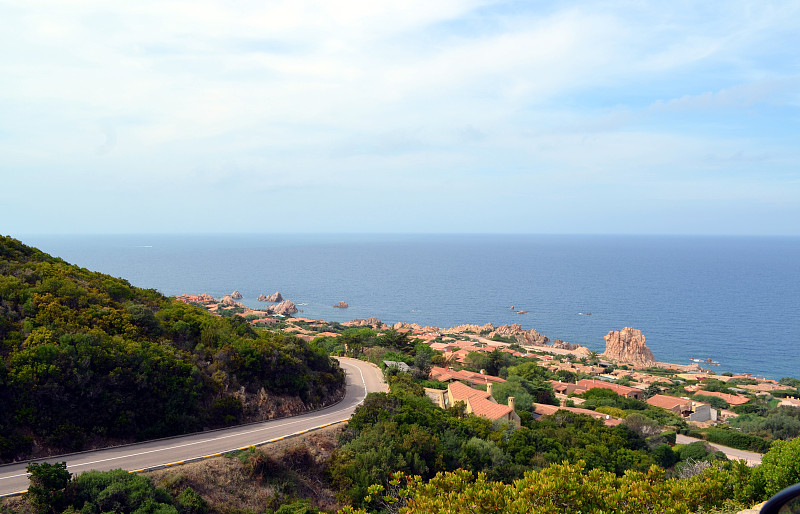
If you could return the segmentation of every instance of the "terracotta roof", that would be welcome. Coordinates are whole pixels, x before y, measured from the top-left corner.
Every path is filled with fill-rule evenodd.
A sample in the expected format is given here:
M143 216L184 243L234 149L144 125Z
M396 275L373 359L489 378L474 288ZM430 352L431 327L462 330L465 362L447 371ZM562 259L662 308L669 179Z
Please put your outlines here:
M461 401L469 399L473 397L487 398L491 395L486 391L477 390L458 382L453 382L447 387L455 401L461 400Z
M684 406L687 408L681 410L690 410L691 405L691 401L682 398L665 395L657 394L646 400L648 404L666 409L671 410L678 406Z
M491 382L500 383L506 381L502 378L478 373L470 371L462 370L458 371L446 368L435 366L431 368L430 375L431 379L440 381L457 380L465 380L470 382L473 384L485 384Z
M744 397L718 392L701 390L696 392L696 394L719 397L726 401L728 404L736 406L737 405L741 405L748 402L750 400Z
M503 405L492 402L479 396L469 397L468 401L473 414L486 418L496 420L507 416L513 410L507 405Z
M587 389L596 388L600 388L612 390L623 396L626 396L632 392L636 392L641 395L641 390L634 388L602 381L600 380L583 379L576 382Z

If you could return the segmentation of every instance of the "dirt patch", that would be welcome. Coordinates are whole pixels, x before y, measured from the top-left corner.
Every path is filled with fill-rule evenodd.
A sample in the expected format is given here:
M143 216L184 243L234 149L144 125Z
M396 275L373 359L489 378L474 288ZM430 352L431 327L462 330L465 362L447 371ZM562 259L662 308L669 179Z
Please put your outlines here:
M276 508L295 499L309 499L314 506L324 510L335 510L341 507L325 478L325 469L331 453L337 447L337 437L345 425L341 424L268 444L255 449L145 473L157 486L164 487L174 494L178 494L189 486L207 501L214 512L234 513L243 512L262 512L267 508Z

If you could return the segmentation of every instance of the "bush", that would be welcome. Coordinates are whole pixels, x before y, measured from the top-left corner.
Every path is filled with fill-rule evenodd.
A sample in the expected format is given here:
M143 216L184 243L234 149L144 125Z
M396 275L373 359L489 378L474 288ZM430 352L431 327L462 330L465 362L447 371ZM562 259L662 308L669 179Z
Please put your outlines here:
M762 464L755 469L751 481L751 486L755 500L764 500L772 496L781 490L794 484L800 482L800 437L790 441L776 441L762 459Z
M663 468L667 469L675 465L679 461L679 457L671 447L667 444L662 444L653 450L653 456L657 464Z
M711 442L734 448L762 453L766 452L770 446L769 442L761 438L730 429L710 428L705 431L706 439Z
M66 462L52 464L44 462L42 463L32 463L27 466L27 470L30 475L30 485L26 494L30 502L39 513L61 512L67 503L65 491L71 480L71 473L67 471Z
M698 441L681 447L677 452L681 461L686 461L690 459L696 461L705 460L707 456L714 451L703 441Z
M720 409L720 410L729 408L729 404L723 399L719 397L709 395L697 394L692 397L692 399L701 402L707 403L716 409Z

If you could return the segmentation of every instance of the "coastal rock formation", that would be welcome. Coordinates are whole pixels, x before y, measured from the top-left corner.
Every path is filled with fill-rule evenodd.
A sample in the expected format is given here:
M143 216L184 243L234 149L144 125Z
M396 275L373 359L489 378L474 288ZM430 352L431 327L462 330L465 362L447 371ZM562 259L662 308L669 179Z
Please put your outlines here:
M606 342L606 350L602 355L607 358L630 363L636 366L650 366L654 365L656 361L652 352L645 344L645 338L640 330L628 327L624 327L621 331L610 331L604 338Z
M234 299L242 299L243 297L241 293L237 290L236 290L229 296Z
M221 303L225 306L234 306L238 303L233 299L232 295L225 295L221 300L220 304Z
M348 327L371 327L379 329L384 325L382 321L375 317L371 317L366 319L357 319L347 322L341 324Z
M520 344L541 346L546 344L550 341L548 337L540 333L534 329L527 330L523 330L520 324L512 324L510 325L503 325L497 328L494 333L497 335L504 337L516 337Z
M563 340L558 339L553 342L551 346L556 349L567 350L573 352L577 354L587 355L591 352L589 349L583 346L563 341Z
M466 332L478 334L487 334L495 330L495 328L492 323L487 323L483 325L471 324L466 324L453 327L449 329L445 330L445 332Z
M429 334L430 333L439 333L439 327L426 326L422 326L416 323L398 322L392 326L393 329L398 330L402 329Z
M282 302L284 299L279 291L274 293L275 294L267 295L262 294L258 297L258 301L271 302Z
M285 300L272 307L269 310L276 314L293 314L299 312L295 304L290 300Z
M334 308L349 308L349 306L345 301L341 301L337 304L333 305Z

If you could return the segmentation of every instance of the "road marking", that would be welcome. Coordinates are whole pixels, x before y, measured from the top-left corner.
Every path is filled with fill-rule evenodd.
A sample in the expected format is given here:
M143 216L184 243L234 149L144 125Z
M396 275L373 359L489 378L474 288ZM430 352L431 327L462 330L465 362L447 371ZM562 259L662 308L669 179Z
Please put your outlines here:
M263 422L259 427L252 430L232 433L216 437L176 445L165 448L160 448L81 463L68 464L69 469L81 468L107 462L155 453L228 439L234 437L242 436L280 428L333 415L351 409L353 404L348 401L345 407L343 401L343 408L323 413L316 416L306 417L278 424L269 424L276 420ZM350 369L354 368L358 370L361 378L364 391L364 396L353 398L357 400L356 406L362 404L368 392L363 372L360 367L350 363L338 361L344 366ZM349 418L318 425L297 433L298 434L304 433L321 428L349 421ZM134 473L162 467L177 465L186 461L179 461L173 463L150 466L130 472ZM277 441L292 436L283 436L256 443L241 449L243 450ZM0 476L0 481L8 479L30 476L27 472L14 475ZM227 450L215 454L190 459L197 459L214 457L236 450ZM2 495L0 497L18 494L22 494L27 491Z
M243 432L239 432L218 437L162 448L112 457L83 463L78 463L67 466L70 468L78 468L116 460L144 455L181 448L218 441L235 437L252 434L283 427L307 421L329 416L339 411L325 413L321 415L276 425L263 426L257 429ZM13 477L8 477L1 477L0 480ZM15 475L16 478L24 475ZM226 450L230 452L236 450Z

